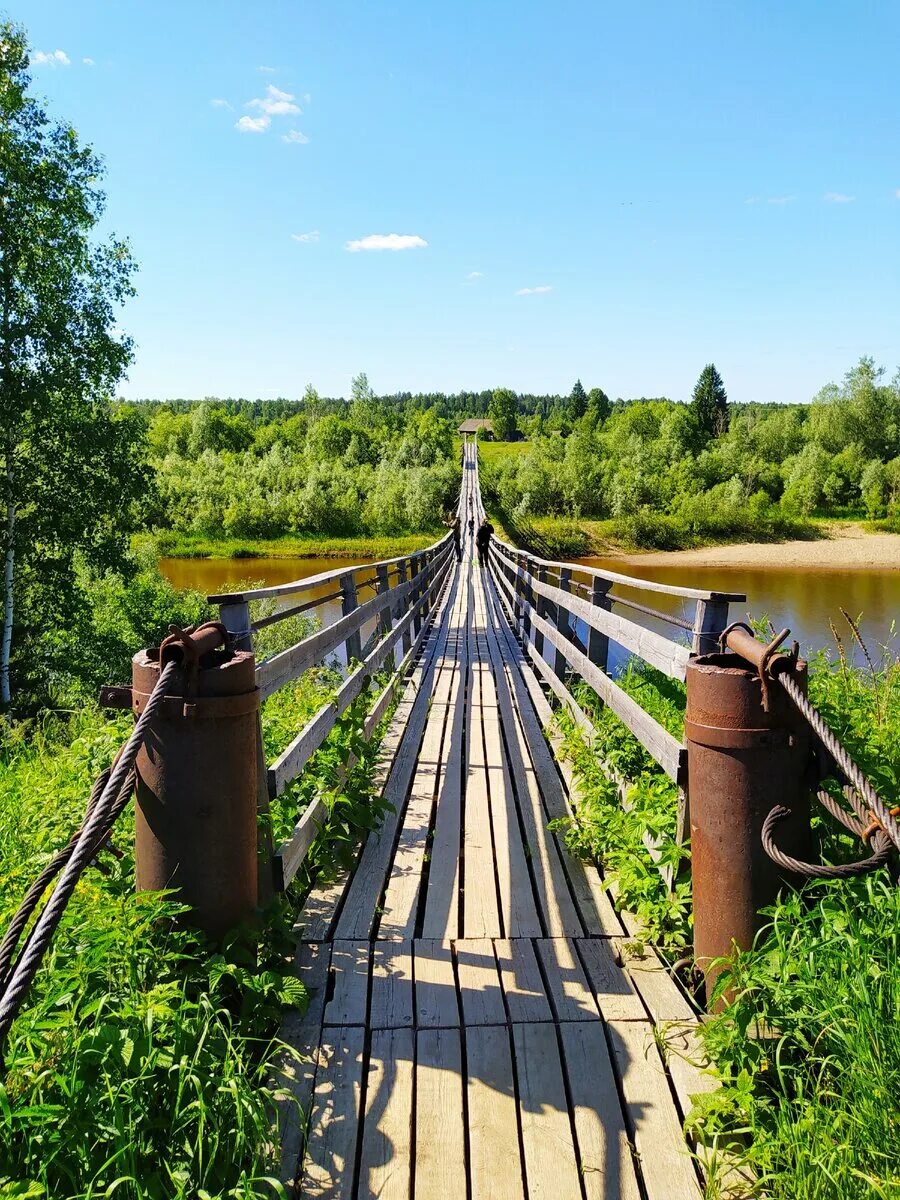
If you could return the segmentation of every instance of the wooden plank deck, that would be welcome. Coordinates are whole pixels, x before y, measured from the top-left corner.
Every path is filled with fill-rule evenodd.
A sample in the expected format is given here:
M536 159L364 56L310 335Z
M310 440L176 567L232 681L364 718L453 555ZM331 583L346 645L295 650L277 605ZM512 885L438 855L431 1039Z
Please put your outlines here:
M694 1046L691 1009L651 950L638 958L594 868L573 859L547 823L568 811L569 791L542 730L548 711L532 669L513 636L492 581L469 545L447 584L388 738L391 758L382 783L395 810L365 845L353 873L310 899L300 934L298 969L313 993L309 1011L282 1032L295 1053L285 1071L292 1098L282 1112L282 1179L294 1195L322 1197L401 1197L405 1200L595 1200L688 1200L702 1195L702 1175L680 1131L690 1095L712 1085L678 1050ZM656 1032L669 1021L680 1022L676 1051L666 1064Z

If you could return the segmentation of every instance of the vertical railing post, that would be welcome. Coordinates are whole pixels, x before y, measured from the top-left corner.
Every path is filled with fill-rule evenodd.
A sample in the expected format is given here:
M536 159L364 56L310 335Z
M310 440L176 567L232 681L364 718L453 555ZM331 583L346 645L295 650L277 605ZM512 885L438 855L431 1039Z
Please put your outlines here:
M420 554L414 554L410 560L411 579L420 573L424 560L424 556ZM417 583L411 590L410 601L410 605L414 605L418 600L421 595L421 583ZM418 611L413 619L414 634L418 635L422 628L423 620L421 611Z
M274 851L271 828L268 778L260 710L257 714L256 748L257 808L257 878L258 906L265 909L274 897L273 865ZM254 652L249 604L242 600L220 605L220 619L231 638L235 649Z
M408 568L409 564L408 560L404 558L397 565L397 587L402 586L410 578ZM412 644L412 634L409 626L407 626L402 637L402 646L404 657L411 650ZM406 610L410 607L411 598L407 595Z
M537 652L544 658L544 635L540 630L536 629L534 635L534 645ZM546 619L547 613L547 603L543 597L538 594L535 606L538 615ZM546 566L539 565L537 572L537 579L539 583L545 583L547 576Z
M390 591L389 572L388 564L377 564L376 569L377 589L380 596L386 595ZM386 637L390 634L392 626L392 617L390 605L382 610L379 621L379 626L382 637Z
M719 648L719 637L728 626L729 604L727 600L711 599L697 601L692 643L692 653L696 655L715 653Z
M341 590L343 594L342 605L342 614L346 616L355 611L358 606L357 588L355 574L351 573L341 578ZM352 660L361 661L362 657L361 630L357 630L346 639L346 654L348 667Z
M534 598L529 579L523 579L522 584L521 598L522 602L522 640L526 647L532 636L532 627L530 617L530 609L533 604ZM530 576L531 570L530 556L526 555L523 558L523 568Z
M706 974L708 995L719 971L711 964L732 954L735 946L748 950L764 919L759 914L774 902L780 886L792 878L769 858L762 845L762 825L775 804L784 806L789 815L778 824L778 846L785 854L808 862L811 842L808 781L809 731L785 692L775 682L763 683L757 668L737 654L716 653L690 659L686 670L687 700L685 730L687 749L695 958ZM807 676L806 664L801 661L794 672L798 684L805 692Z
M608 636L589 627L587 653L590 661L601 668L605 673L608 669L608 659L609 641ZM612 585L611 581L594 576L592 580L591 604L595 607L607 611L611 611L611 601L608 594Z
M568 613L561 603L556 608L556 616L555 625L561 636L569 640L571 636L569 617ZM565 656L558 648L555 655L554 671L561 680L565 680L568 666ZM559 587L562 592L569 592L571 588L571 569L562 567L559 573Z

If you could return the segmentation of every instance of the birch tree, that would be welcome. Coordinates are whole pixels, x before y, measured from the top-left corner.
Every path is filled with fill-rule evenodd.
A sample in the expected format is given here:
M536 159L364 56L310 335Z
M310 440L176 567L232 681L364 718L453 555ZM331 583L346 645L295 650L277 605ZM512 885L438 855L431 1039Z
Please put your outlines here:
M138 442L135 418L114 411L109 398L131 359L131 342L115 328L116 307L131 293L132 261L126 243L113 239L100 244L93 235L106 197L98 187L103 165L70 127L50 120L40 102L29 94L28 51L24 31L9 22L0 24L0 485L2 489L2 625L0 629L0 706L8 708L13 698L18 641L35 641L65 609L73 555L78 551L97 566L113 565L122 548L128 520L118 521L145 482L135 451Z

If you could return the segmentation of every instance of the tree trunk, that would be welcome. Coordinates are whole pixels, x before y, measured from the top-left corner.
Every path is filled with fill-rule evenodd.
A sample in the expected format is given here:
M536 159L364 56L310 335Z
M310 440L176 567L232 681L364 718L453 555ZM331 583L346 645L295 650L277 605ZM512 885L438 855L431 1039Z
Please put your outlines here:
M12 463L7 455L6 474L7 478L6 511L6 540L3 581L3 605L2 634L0 634L0 708L8 708L11 702L10 673L10 664L14 607L13 592L15 557L15 542L16 508L14 496Z

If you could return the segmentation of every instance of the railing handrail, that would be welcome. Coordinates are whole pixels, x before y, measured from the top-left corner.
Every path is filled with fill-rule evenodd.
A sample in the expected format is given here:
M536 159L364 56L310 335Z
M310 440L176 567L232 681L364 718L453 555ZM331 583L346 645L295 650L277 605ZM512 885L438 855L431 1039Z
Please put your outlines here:
M545 559L525 551L517 549L495 535L491 540L514 557L524 555L537 565L558 570L562 569L576 571L597 578L639 589L689 599L728 602L742 602L746 600L746 594L714 591L665 584L590 566L576 561L563 562Z
M411 559L420 555L436 553L448 540L452 535L449 531L439 540L420 550L388 559L371 560L344 568L339 568L283 584L244 591L210 595L206 598L208 603L222 605L245 603L250 601L294 595L325 584L341 581L363 570L385 567L407 562Z

